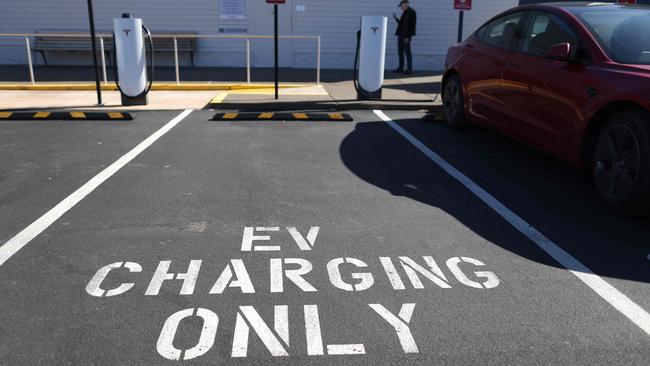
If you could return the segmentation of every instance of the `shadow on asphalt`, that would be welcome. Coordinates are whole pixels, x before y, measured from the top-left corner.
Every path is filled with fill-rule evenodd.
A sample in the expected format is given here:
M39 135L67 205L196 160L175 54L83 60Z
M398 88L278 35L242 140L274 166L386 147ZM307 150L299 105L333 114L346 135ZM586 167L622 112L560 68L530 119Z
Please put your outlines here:
M650 264L645 257L650 250L650 220L646 218L630 218L618 216L601 205L589 180L578 171L562 163L485 129L474 127L459 131L450 129L442 123L426 122L414 119L395 121L520 216L599 275L642 282L650 282ZM443 210L486 240L529 260L556 267L560 265L522 236L504 228L505 221L444 172L386 124L382 122L357 123L355 130L344 139L340 147L340 155L345 165L360 178L397 196L402 196Z
M428 82L426 83L406 83L396 84L384 85L384 88L387 89L401 90L406 91L410 93L421 94L439 94L441 90L441 82Z

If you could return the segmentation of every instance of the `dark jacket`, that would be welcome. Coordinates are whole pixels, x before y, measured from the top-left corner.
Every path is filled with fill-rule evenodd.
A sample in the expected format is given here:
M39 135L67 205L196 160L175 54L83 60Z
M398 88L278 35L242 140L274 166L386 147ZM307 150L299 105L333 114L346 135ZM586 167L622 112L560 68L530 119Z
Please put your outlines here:
M416 11L409 7L406 11L404 11L400 19L395 18L398 23L397 29L395 34L398 36L407 37L412 37L416 35L416 26L417 18Z

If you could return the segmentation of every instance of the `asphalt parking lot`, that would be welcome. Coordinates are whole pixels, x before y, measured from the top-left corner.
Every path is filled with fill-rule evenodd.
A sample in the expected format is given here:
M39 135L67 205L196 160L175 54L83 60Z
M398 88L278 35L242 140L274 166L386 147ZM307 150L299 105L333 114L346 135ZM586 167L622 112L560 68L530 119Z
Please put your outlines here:
M571 168L483 129L452 130L440 123L421 121L421 112L349 111L355 122L209 121L215 111L135 112L135 121L5 121L0 123L0 349L0 364L263 364L605 364L646 365L650 356L650 220L617 216L602 206L587 179Z

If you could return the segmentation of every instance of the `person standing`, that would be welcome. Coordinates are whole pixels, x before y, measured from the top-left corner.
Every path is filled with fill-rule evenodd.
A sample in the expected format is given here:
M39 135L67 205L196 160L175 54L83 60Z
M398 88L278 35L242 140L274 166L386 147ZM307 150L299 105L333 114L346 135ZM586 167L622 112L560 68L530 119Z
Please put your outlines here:
M398 37L398 49L399 65L395 72L399 73L410 74L412 73L412 55L411 46L413 37L416 35L416 31L417 15L414 9L411 8L408 0L402 0L398 6L402 9L402 16L398 18L394 12L393 15L398 24L396 32L396 36ZM404 56L406 56L407 66L406 70L404 70Z

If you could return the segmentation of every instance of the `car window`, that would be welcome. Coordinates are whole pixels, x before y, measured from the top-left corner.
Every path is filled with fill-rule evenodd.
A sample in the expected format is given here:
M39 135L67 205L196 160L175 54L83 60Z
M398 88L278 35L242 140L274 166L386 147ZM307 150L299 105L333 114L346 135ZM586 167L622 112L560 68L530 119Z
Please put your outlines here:
M492 21L485 26L478 35L482 43L499 48L511 49L523 19L523 12L509 14Z
M571 45L572 54L576 53L579 37L567 23L558 17L554 15L542 12L532 12L529 17L528 25L523 35L521 45L521 51L529 54L541 56L545 55L550 48L558 44L567 43Z
M478 39L478 40L482 40L487 30L488 25L483 25L478 31L477 29L476 35Z
M632 64L650 64L650 10L643 8L617 8L615 9L577 8L572 10L587 27L610 57L616 62Z

